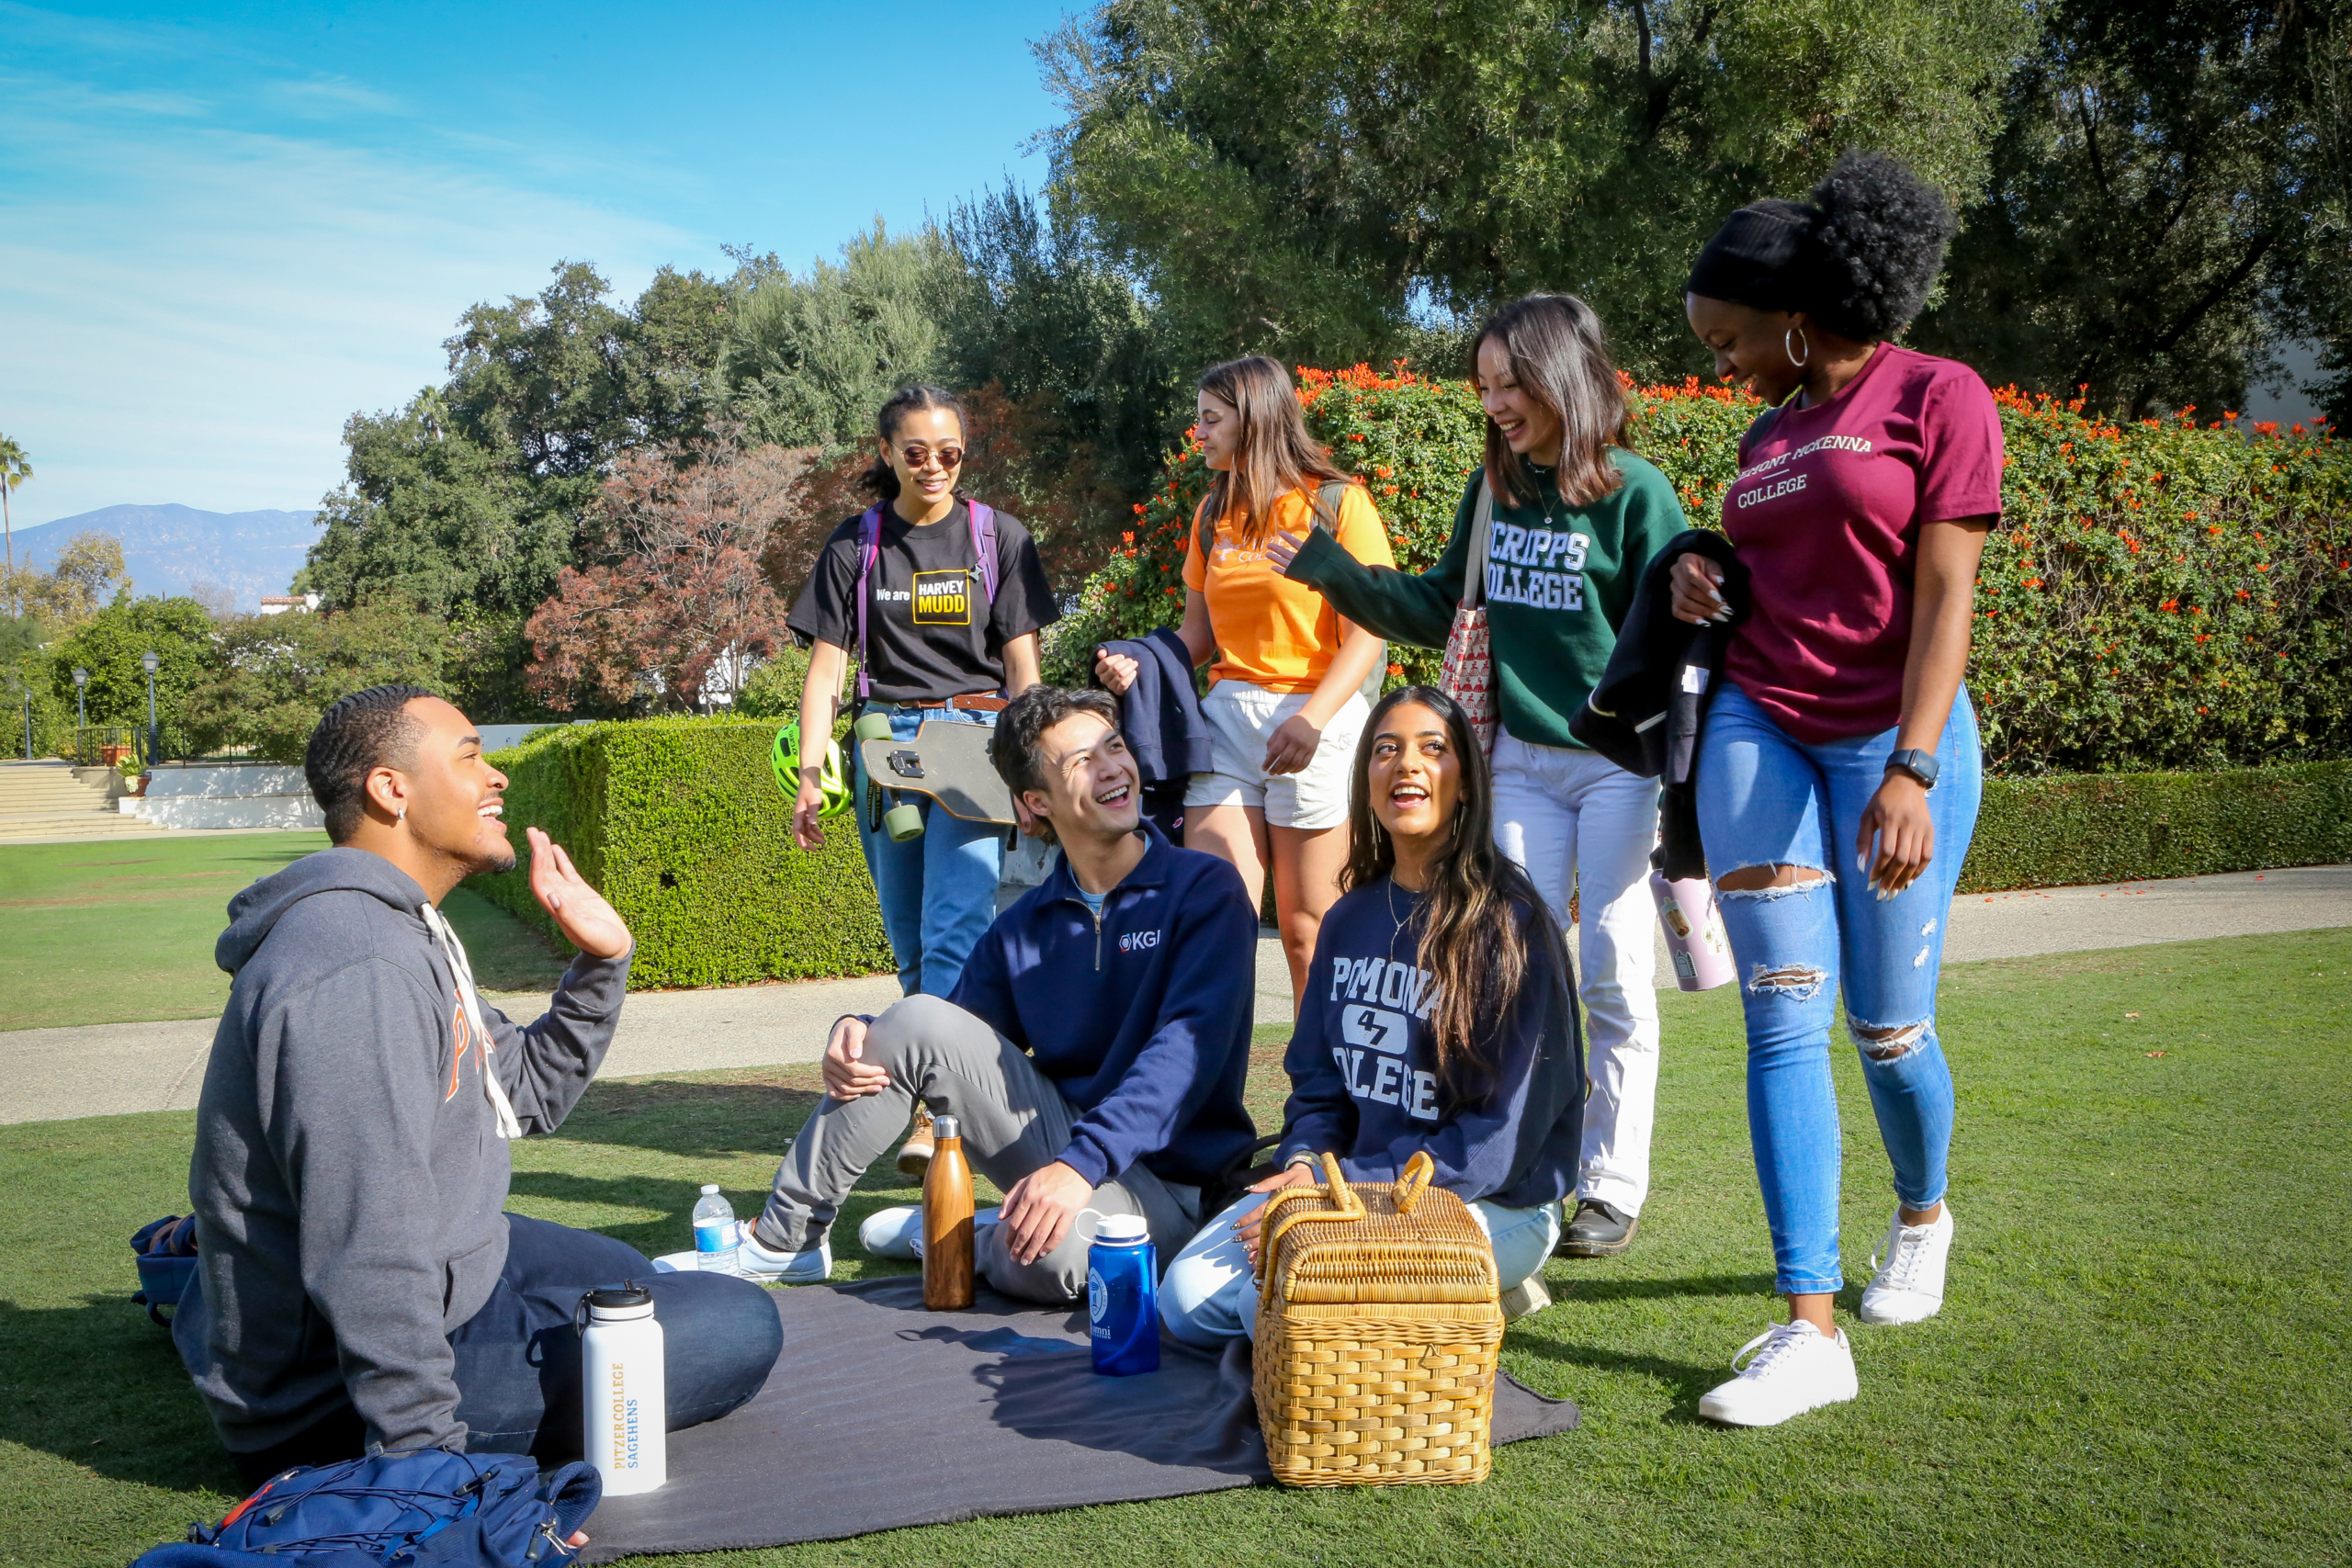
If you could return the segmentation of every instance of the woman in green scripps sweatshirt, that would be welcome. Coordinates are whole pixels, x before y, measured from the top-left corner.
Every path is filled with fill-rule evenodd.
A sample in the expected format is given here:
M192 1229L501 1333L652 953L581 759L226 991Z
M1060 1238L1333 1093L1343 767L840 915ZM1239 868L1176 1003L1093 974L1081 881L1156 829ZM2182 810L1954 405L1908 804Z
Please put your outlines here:
M1649 896L1645 886L1657 825L1656 784L1620 770L1570 738L1568 723L1600 676L1650 555L1688 525L1669 480L1627 446L1627 401L1595 312L1575 297L1536 294L1507 305L1482 326L1475 344L1476 383L1487 414L1484 469L1466 485L1448 546L1433 568L1419 577L1361 563L1317 534L1273 540L1268 553L1291 580L1319 590L1344 618L1393 640L1443 647L1473 553L1481 486L1491 490L1493 524L1485 582L1500 720L1493 755L1495 840L1532 878L1565 930L1572 889L1579 892L1579 989L1588 1013L1589 1079L1574 1215L1561 1248L1570 1256L1613 1256L1630 1244L1646 1192L1659 1046Z

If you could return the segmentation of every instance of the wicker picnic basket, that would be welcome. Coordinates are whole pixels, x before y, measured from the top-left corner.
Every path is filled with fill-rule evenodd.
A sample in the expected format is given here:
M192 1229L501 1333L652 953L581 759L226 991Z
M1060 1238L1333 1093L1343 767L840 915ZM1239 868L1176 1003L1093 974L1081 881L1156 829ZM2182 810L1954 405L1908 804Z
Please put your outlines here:
M1427 1185L1433 1168L1427 1154L1416 1154L1395 1186L1345 1183L1336 1156L1325 1153L1325 1185L1277 1191L1262 1211L1261 1287L1256 1327L1254 1390L1271 1469L1276 1480L1292 1486L1469 1483L1484 1480L1491 1468L1489 1432L1503 1323L1491 1243L1462 1199Z

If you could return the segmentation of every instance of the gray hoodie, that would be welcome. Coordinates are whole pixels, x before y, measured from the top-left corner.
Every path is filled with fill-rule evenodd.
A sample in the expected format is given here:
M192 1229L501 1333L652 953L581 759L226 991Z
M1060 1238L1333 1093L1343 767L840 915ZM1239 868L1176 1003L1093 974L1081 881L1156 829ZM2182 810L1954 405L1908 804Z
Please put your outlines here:
M576 959L544 1017L524 1029L483 1005L491 1048L471 1037L452 964L421 916L424 890L388 860L367 851L336 847L306 857L235 896L215 957L235 979L214 1040L200 1098L189 1188L198 1235L203 1303L175 1323L175 1340L227 1449L250 1453L292 1438L349 1400L373 1440L390 1448L464 1445L448 1334L485 1303L505 1262L510 1156L481 1074L493 1071L525 1133L548 1133L561 1122L600 1066L623 999L629 960Z

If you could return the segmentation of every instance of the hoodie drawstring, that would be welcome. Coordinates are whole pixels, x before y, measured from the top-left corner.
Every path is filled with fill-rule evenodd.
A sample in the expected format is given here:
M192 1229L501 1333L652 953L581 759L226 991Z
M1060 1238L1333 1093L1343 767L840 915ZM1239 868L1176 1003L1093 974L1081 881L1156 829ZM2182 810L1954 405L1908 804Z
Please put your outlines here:
M436 937L449 961L458 984L460 1002L471 1029L482 1050L482 1073L485 1093L494 1111L499 1135L510 1141L523 1136L523 1131L490 1059L495 1049L494 1042L486 1027L469 960L462 944L449 923L430 902L421 905L421 914L430 931Z

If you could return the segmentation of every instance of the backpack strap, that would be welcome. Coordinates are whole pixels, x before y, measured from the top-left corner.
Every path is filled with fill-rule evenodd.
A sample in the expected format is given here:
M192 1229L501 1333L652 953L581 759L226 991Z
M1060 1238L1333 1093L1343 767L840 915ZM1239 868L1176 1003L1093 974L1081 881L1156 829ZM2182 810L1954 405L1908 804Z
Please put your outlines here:
M987 601L991 606L997 592L999 570L995 513L983 502L974 500L968 503L972 535Z
M855 581L856 613L859 667L857 680L858 695L861 701L869 698L871 686L867 659L868 609L871 578L878 560L881 507L877 504L866 512L861 519L859 539L860 565Z
M1336 528L1346 491L1353 481L1344 478L1336 478L1325 481L1319 488L1312 508L1315 525L1337 537Z

